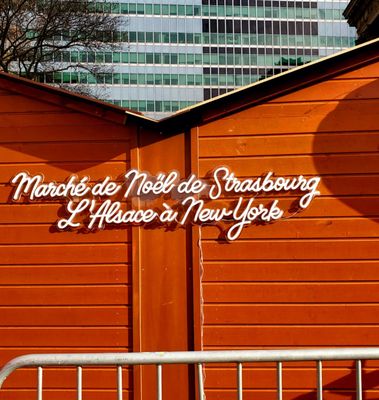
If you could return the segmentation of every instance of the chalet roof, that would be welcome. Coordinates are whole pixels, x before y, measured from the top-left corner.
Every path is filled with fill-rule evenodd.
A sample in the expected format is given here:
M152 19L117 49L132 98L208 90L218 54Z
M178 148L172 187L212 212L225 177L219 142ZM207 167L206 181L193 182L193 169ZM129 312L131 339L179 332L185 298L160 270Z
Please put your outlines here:
M379 60L379 38L362 44L289 70L282 73L237 89L227 93L202 102L181 110L167 118L160 120L160 124L167 129L174 129L178 126L201 124L241 110L247 108L260 104L274 98L300 89L330 78L337 75L363 66Z
M334 76L379 60L379 39L373 40L332 55L289 70L274 76L251 84L183 109L164 119L156 120L149 118L140 113L101 101L97 100L49 85L32 81L10 74L0 72L0 87L34 97L42 98L46 101L120 123L132 122L165 132L181 131L192 126L204 123L258 104L329 78Z
M156 125L157 121L149 118L138 112L130 110L102 101L75 93L67 90L61 89L55 86L37 82L9 73L0 72L0 88L21 94L29 97L36 98L44 101L98 117L118 123L125 124L129 116L142 123L147 124Z

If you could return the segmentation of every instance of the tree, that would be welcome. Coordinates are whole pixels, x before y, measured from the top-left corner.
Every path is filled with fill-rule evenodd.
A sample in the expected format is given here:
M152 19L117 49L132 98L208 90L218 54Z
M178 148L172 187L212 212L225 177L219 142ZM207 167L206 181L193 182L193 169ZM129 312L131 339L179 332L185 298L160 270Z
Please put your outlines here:
M0 0L0 70L15 73L34 80L42 81L54 73L62 71L88 71L93 74L109 72L104 66L91 62L81 62L80 58L67 57L72 50L90 51L112 51L117 45L117 33L121 20L110 13L98 10L94 0ZM73 85L73 90L88 92L81 84Z
M305 63L301 57L295 58L287 58L283 57L276 63L275 63L273 68L266 71L266 74L261 76L258 80L262 80L288 70L289 69L298 66L304 65Z

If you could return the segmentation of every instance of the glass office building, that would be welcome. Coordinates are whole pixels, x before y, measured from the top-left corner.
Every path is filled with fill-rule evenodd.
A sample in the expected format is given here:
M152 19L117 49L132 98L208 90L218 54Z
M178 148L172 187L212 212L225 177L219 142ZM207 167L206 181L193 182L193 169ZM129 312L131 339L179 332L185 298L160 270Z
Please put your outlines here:
M59 73L54 76L55 82L100 85L104 90L104 97L109 101L159 118L193 104L278 73L354 45L355 41L355 30L349 27L342 14L349 0L294 0L167 0L161 1L151 0L115 1L105 3L98 1L96 9L120 15L125 21L116 39L123 45L117 51L96 53L74 52L67 56L86 62L106 63L112 66L112 71L93 76L84 71L76 71Z

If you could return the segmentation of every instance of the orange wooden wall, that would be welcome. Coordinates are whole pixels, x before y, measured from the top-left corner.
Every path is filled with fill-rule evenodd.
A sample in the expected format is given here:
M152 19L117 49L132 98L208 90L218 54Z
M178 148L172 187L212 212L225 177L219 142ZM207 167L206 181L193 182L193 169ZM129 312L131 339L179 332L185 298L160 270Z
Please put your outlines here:
M227 165L240 177L254 177L270 170L280 176L321 175L320 196L315 199L308 209L292 218L268 225L245 228L240 239L230 244L218 242L218 228L202 227L203 275L202 280L204 325L203 330L203 349L292 348L320 346L379 346L379 63L375 63L314 85L198 127L192 131L198 140L198 162L196 168L201 176L221 165ZM316 372L312 364L290 366L285 364L283 382L285 390L284 399L315 399ZM248 367L244 373L244 385L248 390L245 399L275 399L275 372L272 365ZM352 398L355 383L352 362L329 365L324 377L326 398ZM207 400L235 398L236 375L234 370L219 366L206 370ZM364 378L367 399L379 396L377 374L370 367L379 363L365 364ZM285 193L281 202L289 205L295 198Z
M0 365L21 354L55 352L112 352L129 351L132 347L131 324L132 319L131 300L131 230L126 228L100 231L96 233L55 232L53 226L64 206L58 202L45 202L12 204L10 197L13 188L8 183L15 174L26 169L32 174L43 173L48 181L62 181L72 174L89 175L93 181L104 178L108 174L115 178L130 168L130 139L136 134L132 127L128 128L60 106L2 90L0 98ZM115 384L116 374L115 370L99 371L87 367L83 373L84 398L101 399L115 398ZM75 399L75 372L67 369L61 376L57 369L46 370L44 381L46 399ZM14 373L7 381L1 398L11 400L35 399L36 372L29 370ZM132 375L124 370L125 398L132 387Z
M379 184L379 63L352 71L206 124L169 136L129 124L123 126L123 118L111 123L102 112L96 117L50 101L39 100L2 89L0 96L0 365L20 354L39 352L83 352L213 349L280 348L323 346L379 345ZM227 165L240 177L254 177L271 170L277 175L321 175L320 195L307 210L293 218L268 225L245 228L240 239L230 244L218 240L219 229L208 227L191 227L171 232L139 228L110 229L94 233L55 232L53 226L64 205L57 202L11 204L9 180L18 172L43 173L48 181L61 181L72 174L89 175L94 181L108 175L117 178L132 166L154 173L176 169L184 176L192 171L202 176L219 165ZM284 364L285 399L307 400L315 397L316 374L313 364L291 366ZM272 365L245 368L244 385L248 390L245 399L275 399L275 372ZM115 397L116 370L87 368L83 373L84 398L107 400ZM327 364L325 379L327 399L354 397L352 363ZM235 398L236 372L224 366L216 366L206 371L207 400ZM46 400L75 399L75 371L51 369L45 373ZM36 371L20 371L7 381L2 399L27 400L35 398ZM134 386L135 398L154 399L153 378L150 369L137 370L134 375L125 370L126 399ZM171 381L178 385L168 393L170 399L194 397L187 387L194 377L183 368L165 372L164 391ZM365 363L364 378L367 399L377 397L375 363ZM280 193L282 204L291 204L295 197ZM198 238L201 242L203 262L199 262ZM141 205L160 205L160 199L149 203L142 200Z

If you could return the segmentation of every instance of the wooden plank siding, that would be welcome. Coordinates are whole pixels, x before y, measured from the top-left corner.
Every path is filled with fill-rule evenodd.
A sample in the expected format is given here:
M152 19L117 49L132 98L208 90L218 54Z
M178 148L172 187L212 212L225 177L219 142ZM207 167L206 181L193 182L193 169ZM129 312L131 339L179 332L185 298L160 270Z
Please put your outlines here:
M379 346L379 61L374 43L259 83L190 108L158 122L114 106L76 96L48 86L0 73L0 367L17 355L34 353L156 351L363 346ZM189 224L184 229L143 227L106 229L92 233L73 231L58 232L54 224L64 211L64 203L54 200L12 202L10 179L21 171L44 175L46 181L63 182L69 175L89 176L92 183L108 175L120 182L127 169L134 168L154 174L175 170L183 177L194 173L203 177L220 164L228 166L239 177L256 177L270 170L280 176L321 176L320 195L301 214L292 210L297 193L262 194L260 201L267 205L277 197L288 218L269 225L250 225L233 244L224 242L222 234L228 223L200 228ZM310 400L316 398L316 372L314 363L283 364L284 400ZM244 365L244 399L273 400L277 395L274 363ZM354 398L355 372L352 361L324 363L325 400ZM116 368L88 367L83 370L84 399L105 400L116 399ZM149 400L155 397L156 370L152 365L123 370L124 399ZM205 366L206 399L236 398L236 369L228 365ZM168 366L163 368L163 396L170 400L195 398L193 368ZM44 376L44 400L76 399L75 369L48 368ZM30 400L36 397L36 370L23 369L12 374L0 394L0 400ZM379 361L363 362L364 399L378 398ZM123 200L123 206L160 208L167 197ZM236 196L224 196L213 203L224 205L236 200Z
M201 177L219 165L226 165L240 177L256 177L267 171L283 176L321 176L320 194L306 210L292 218L267 225L254 225L244 229L240 238L229 244L220 240L220 227L201 227L203 316L202 349L285 348L343 346L379 346L379 179L379 62L356 69L199 126L197 130L198 146L198 170ZM316 397L316 371L313 363L288 364L284 363L284 399L308 400ZM353 362L329 363L324 373L325 390L324 397L328 399L354 398L355 379ZM243 399L275 399L276 381L274 365L255 365L246 367L243 377L246 394ZM207 369L205 377L207 400L236 398L236 370L226 366L214 366ZM378 398L378 372L364 364L365 399ZM290 194L279 195L284 210L296 198ZM261 201L267 203L274 198L266 194Z
M0 366L20 354L62 352L123 352L132 350L132 288L131 229L121 228L101 231L96 233L58 232L53 226L64 206L60 201L26 202L12 203L10 179L20 171L27 171L32 174L43 173L47 181L63 182L70 174L88 175L93 182L109 175L116 179L130 168L131 139L136 134L132 124L128 129L121 123L112 122L19 93L2 90L0 94ZM116 397L116 369L85 368L83 372L84 397L104 400ZM44 375L44 400L76 399L76 379L74 370L49 368ZM1 393L2 399L13 400L27 400L36 398L36 371L25 369L16 372L7 380ZM133 377L131 371L124 369L125 399L131 398Z

